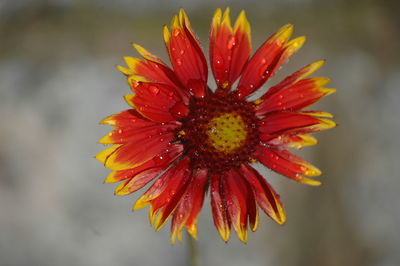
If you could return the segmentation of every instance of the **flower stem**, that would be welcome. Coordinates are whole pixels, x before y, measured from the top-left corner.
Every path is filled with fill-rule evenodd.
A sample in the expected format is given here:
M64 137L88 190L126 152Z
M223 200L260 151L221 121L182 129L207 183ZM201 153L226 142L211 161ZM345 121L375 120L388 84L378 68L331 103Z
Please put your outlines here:
M188 233L187 232L187 236L189 244L189 253L190 265L193 266L199 266L199 260L198 256L197 243L195 239Z

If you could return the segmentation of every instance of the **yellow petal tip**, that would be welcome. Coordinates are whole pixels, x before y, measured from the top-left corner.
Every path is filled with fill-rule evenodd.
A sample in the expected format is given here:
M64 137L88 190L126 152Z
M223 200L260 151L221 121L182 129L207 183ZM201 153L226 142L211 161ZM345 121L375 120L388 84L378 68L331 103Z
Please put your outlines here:
M320 186L321 184L321 182L317 180L312 179L303 177L299 177L298 181L303 184L309 185L312 186Z

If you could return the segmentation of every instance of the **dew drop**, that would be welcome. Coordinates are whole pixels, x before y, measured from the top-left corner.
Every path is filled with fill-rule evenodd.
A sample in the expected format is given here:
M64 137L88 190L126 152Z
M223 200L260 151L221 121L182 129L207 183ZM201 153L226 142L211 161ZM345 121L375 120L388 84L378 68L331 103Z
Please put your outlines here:
M160 90L160 89L155 86L150 86L149 89L151 93L155 96L159 94Z
M260 67L259 72L259 76L263 79L267 78L269 76L270 72L268 68L269 67L268 64L264 64Z
M182 55L186 52L183 50L184 49L180 50L180 54Z
M119 129L118 132L118 134L122 134L123 130L121 129Z
M221 55L217 54L216 53L214 61L215 63L215 68L220 69L222 69L224 66L224 61Z
M176 62L178 66L181 66L182 65L182 61L179 57L177 60L176 58Z
M227 47L228 49L232 49L236 44L236 40L234 36L231 36L229 40L228 41Z
M178 29L174 29L173 32L173 36L177 37L180 33L180 30Z

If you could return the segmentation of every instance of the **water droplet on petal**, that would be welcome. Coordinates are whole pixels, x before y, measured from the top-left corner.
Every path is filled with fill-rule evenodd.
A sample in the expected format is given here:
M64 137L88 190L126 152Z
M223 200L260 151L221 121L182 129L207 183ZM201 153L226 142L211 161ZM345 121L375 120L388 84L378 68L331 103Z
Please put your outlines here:
M173 36L177 37L180 33L180 30L178 29L174 29L173 32Z
M120 134L122 134L123 130L121 129L119 129L118 132Z
M261 66L259 70L259 76L263 79L267 78L268 77L269 77L270 72L268 68L270 66L267 64L265 64Z
M160 90L160 89L155 86L150 86L149 89L151 93L155 96L159 94Z
M180 50L180 54L182 55L186 52L183 50L184 49Z
M224 66L224 61L221 55L217 54L216 53L214 60L215 65L214 65L216 69L222 69Z
M181 66L182 65L182 61L179 57L177 60L176 58L176 62L178 66Z
M234 36L231 36L229 40L228 39L228 43L227 47L228 49L232 49L236 44L236 40Z

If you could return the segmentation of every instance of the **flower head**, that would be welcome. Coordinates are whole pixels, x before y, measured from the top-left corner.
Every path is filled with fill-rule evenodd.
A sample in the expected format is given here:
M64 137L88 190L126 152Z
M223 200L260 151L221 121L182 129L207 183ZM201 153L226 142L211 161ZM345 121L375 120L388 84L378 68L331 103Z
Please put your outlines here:
M293 25L285 25L265 41L251 57L250 26L243 10L232 28L228 9L223 13L217 9L211 23L209 53L211 69L216 83L216 89L212 90L207 84L208 70L206 58L183 9L174 17L170 27L164 27L164 39L172 68L139 45L133 45L143 58L125 57L127 67L118 67L126 77L134 94L125 95L125 100L132 108L106 118L100 123L112 125L116 128L101 139L100 143L113 145L97 154L97 159L113 170L106 178L105 183L121 182L115 190L115 195L126 195L134 192L154 181L134 205L134 210L150 205L150 221L158 231L171 216L171 242L181 238L181 231L185 227L192 236L196 238L196 222L207 192L209 191L214 223L222 239L227 242L232 228L244 243L247 239L247 230L256 231L258 223L259 208L279 224L285 223L285 213L278 195L266 180L251 165L257 162L293 180L310 185L319 185L320 181L312 178L321 175L320 170L287 150L289 148L299 149L317 142L310 133L335 127L328 112L302 110L335 90L324 87L330 79L318 77L306 78L324 64L322 60L307 65L267 90L259 99L252 101L247 98L262 86L304 43L305 37L290 39L293 29Z

